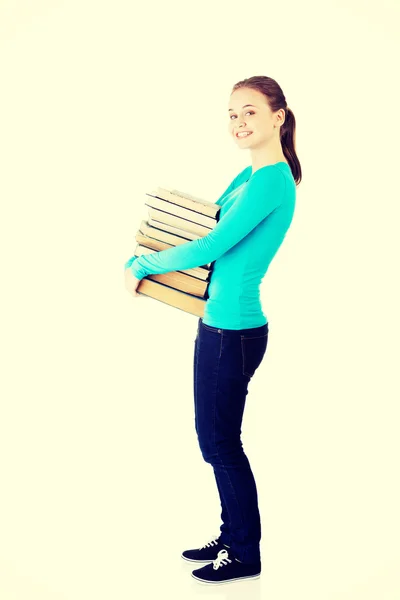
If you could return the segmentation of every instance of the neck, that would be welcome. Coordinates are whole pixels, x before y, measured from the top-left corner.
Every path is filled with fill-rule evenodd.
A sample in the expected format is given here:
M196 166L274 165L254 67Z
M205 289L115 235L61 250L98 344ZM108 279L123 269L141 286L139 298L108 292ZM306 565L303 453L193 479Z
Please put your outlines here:
M280 140L276 140L275 142L266 146L251 148L252 172L254 172L258 169L264 166L272 165L278 162L288 162L283 152Z

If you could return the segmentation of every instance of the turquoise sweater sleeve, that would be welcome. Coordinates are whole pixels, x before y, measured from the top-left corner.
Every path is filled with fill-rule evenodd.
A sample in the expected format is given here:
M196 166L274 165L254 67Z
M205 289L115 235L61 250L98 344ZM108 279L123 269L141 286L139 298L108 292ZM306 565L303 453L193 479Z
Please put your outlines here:
M249 169L251 172L251 167L246 167L234 178L226 189L218 199L215 203L219 204L222 199L236 188L241 183L243 178L249 173ZM134 261L139 258L133 255L125 264L125 270L130 267Z
M125 264L125 268L130 267L133 275L140 280L149 274L160 274L173 271L189 269L215 261L247 235L264 219L282 203L285 190L285 178L280 169L273 165L268 165L257 170L239 192L232 205L217 223L215 227L204 237L161 251L155 251L150 254L133 257ZM235 189L234 179L221 198Z

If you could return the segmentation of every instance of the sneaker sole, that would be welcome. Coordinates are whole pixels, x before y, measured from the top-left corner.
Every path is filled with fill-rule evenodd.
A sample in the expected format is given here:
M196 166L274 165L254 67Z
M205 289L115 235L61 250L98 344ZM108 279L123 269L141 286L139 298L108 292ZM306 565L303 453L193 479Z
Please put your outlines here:
M191 559L186 557L182 554L181 556L185 561L190 562L202 564L207 564L212 562L216 559L203 560L195 559Z
M197 581L197 583L204 585L219 585L228 584L232 582L236 582L241 580L246 581L252 579L259 579L261 574L261 573L254 575L247 576L243 577L239 577L226 580L218 581L208 581L201 579L192 574L191 573L192 577Z

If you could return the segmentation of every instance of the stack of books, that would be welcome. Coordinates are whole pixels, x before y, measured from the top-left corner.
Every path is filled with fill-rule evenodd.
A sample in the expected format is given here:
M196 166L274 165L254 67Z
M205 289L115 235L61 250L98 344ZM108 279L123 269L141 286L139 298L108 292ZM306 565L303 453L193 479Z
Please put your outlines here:
M205 236L214 228L219 219L220 205L200 199L180 191L159 187L154 191L146 194L147 218L142 220L135 237L137 244L134 255L138 256L152 253L180 245ZM141 280L136 291L139 293L200 317L204 316L204 308L208 295L207 291L213 268L214 262L197 267L180 271L173 271L162 274L149 274Z

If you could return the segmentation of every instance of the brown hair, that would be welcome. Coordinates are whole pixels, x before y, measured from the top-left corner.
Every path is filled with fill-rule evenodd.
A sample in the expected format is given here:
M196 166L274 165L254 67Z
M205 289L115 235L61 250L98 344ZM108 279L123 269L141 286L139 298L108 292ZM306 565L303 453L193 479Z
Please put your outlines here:
M301 182L302 176L301 166L295 150L295 134L296 122L292 110L288 108L286 100L282 90L278 83L272 78L265 76L254 76L238 82L234 85L231 93L240 88L251 88L263 94L266 98L271 111L275 112L282 108L285 110L285 120L280 129L280 138L283 152L289 164L295 181L297 186Z

